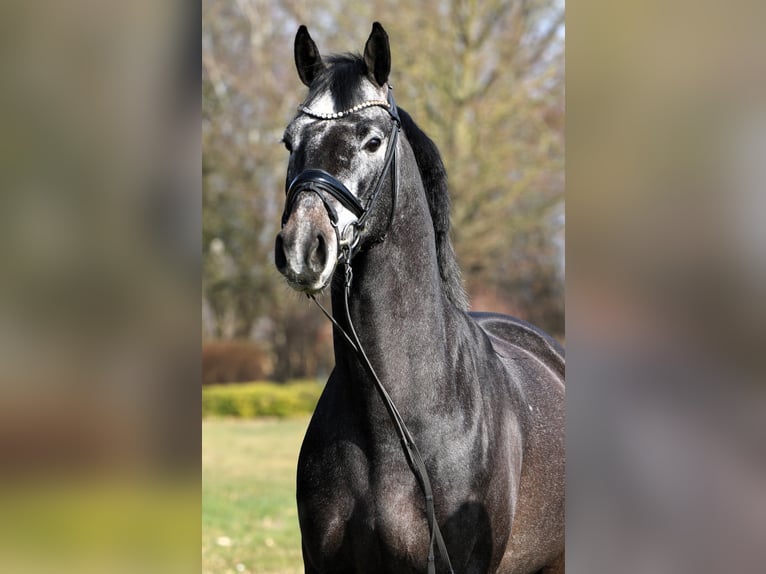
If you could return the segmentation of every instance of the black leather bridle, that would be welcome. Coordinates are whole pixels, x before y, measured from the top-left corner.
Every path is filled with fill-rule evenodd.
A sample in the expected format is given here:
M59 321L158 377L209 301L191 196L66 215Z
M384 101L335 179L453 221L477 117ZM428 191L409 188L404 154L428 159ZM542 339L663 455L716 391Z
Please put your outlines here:
M335 232L338 249L338 261L345 265L344 300L345 314L350 333L346 331L312 294L308 295L345 338L357 355L363 367L374 381L377 390L397 431L402 447L411 469L419 481L424 495L430 535L427 569L428 574L435 574L435 562L434 545L438 545L439 550L448 567L450 574L454 574L444 540L435 517L433 492L425 464L411 434L393 401L377 375L362 346L351 319L349 308L350 290L353 278L352 259L359 248L360 234L381 193L386 175L392 169L392 202L386 233L390 230L395 213L399 183L399 174L396 168L396 152L401 122L393 96L392 89L389 85L387 100L375 100L358 105L346 111L330 114L320 114L301 106L300 111L314 118L325 120L337 119L368 107L379 106L387 110L394 122L385 153L383 167L368 201L364 206L337 178L322 169L307 169L298 174L287 187L286 201L282 217L282 228L286 225L299 195L304 192L313 192L321 199ZM338 213L328 200L328 195L354 214L356 218L342 230L338 230Z
M285 205L281 221L282 227L286 225L299 195L304 192L314 192L323 203L336 234L340 254L339 261L349 262L358 249L361 233L364 229L368 218L380 196L387 173L392 170L392 202L386 234L391 227L396 207L399 183L399 175L396 166L396 153L401 122L391 88L389 87L387 100L372 100L343 112L324 114L317 113L306 107L299 108L301 112L317 119L330 120L341 118L368 107L378 106L386 109L393 120L393 124L386 150L383 167L366 205L362 205L359 199L351 193L345 185L330 173L320 169L305 169L294 178L287 187ZM351 222L341 231L338 227L338 213L328 200L327 196L334 198L345 208L354 214L357 219Z

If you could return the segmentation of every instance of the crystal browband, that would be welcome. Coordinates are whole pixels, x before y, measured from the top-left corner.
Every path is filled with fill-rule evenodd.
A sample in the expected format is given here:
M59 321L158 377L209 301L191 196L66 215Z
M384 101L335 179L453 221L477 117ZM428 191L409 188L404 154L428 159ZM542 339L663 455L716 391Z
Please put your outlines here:
M320 119L337 119L351 114L366 108L373 107L383 107L390 111L391 106L389 102L385 100L369 100L344 111L329 114L316 112L305 106L299 106L298 110L310 116Z

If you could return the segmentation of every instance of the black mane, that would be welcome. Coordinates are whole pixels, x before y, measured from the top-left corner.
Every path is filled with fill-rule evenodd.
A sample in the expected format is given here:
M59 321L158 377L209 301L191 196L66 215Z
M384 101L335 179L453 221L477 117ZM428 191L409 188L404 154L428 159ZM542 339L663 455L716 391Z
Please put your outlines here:
M438 264L445 294L457 307L464 310L468 308L468 298L463 286L460 270L450 237L450 199L447 178L447 173L437 146L415 123L407 112L399 106L399 113L405 134L413 150L426 194L435 233Z
M398 108L404 132L413 150L424 187L435 232L438 264L444 292L448 299L459 308L464 310L468 309L468 298L463 286L460 270L450 237L450 200L447 179L447 173L437 146L416 124L405 110ZM311 102L321 94L329 92L341 110L346 110L362 102L358 97L360 84L367 74L367 68L363 58L356 54L341 54L324 57L325 68L313 82L304 105L310 106Z

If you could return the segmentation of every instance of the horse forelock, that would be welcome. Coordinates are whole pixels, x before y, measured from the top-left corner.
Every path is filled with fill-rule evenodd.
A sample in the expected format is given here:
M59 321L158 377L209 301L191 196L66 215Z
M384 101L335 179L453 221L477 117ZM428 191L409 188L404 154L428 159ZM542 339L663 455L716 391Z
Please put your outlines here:
M463 284L460 270L450 237L450 201L446 170L437 146L415 123L406 111L399 108L403 131L412 148L424 187L435 234L437 257L444 292L448 299L460 309L468 309L468 299ZM379 96L373 92L374 88L367 78L367 68L362 56L355 54L328 55L324 59L326 67L311 85L308 96L302 105L313 108L322 106L321 112L340 112Z
M372 93L372 85L367 79L367 68L363 58L356 54L339 54L324 57L326 67L313 82L310 88L308 96L304 103L306 107L314 108L319 105L330 109L317 111L337 112L346 110L369 99L373 99L378 96Z

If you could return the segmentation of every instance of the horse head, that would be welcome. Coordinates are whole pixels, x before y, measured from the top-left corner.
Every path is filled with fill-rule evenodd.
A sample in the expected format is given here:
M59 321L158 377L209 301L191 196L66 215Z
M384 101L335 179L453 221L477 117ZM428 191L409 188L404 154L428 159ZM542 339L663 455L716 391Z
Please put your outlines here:
M347 55L322 58L305 26L300 26L295 39L295 61L299 77L309 89L308 96L284 132L283 141L290 154L286 180L286 199L281 230L275 242L275 264L293 288L308 293L319 292L329 284L339 261L349 261L358 250L383 238L391 224L394 212L397 186L396 151L400 122L388 81L390 66L390 50L387 34L379 23L375 23L365 46L363 57Z

